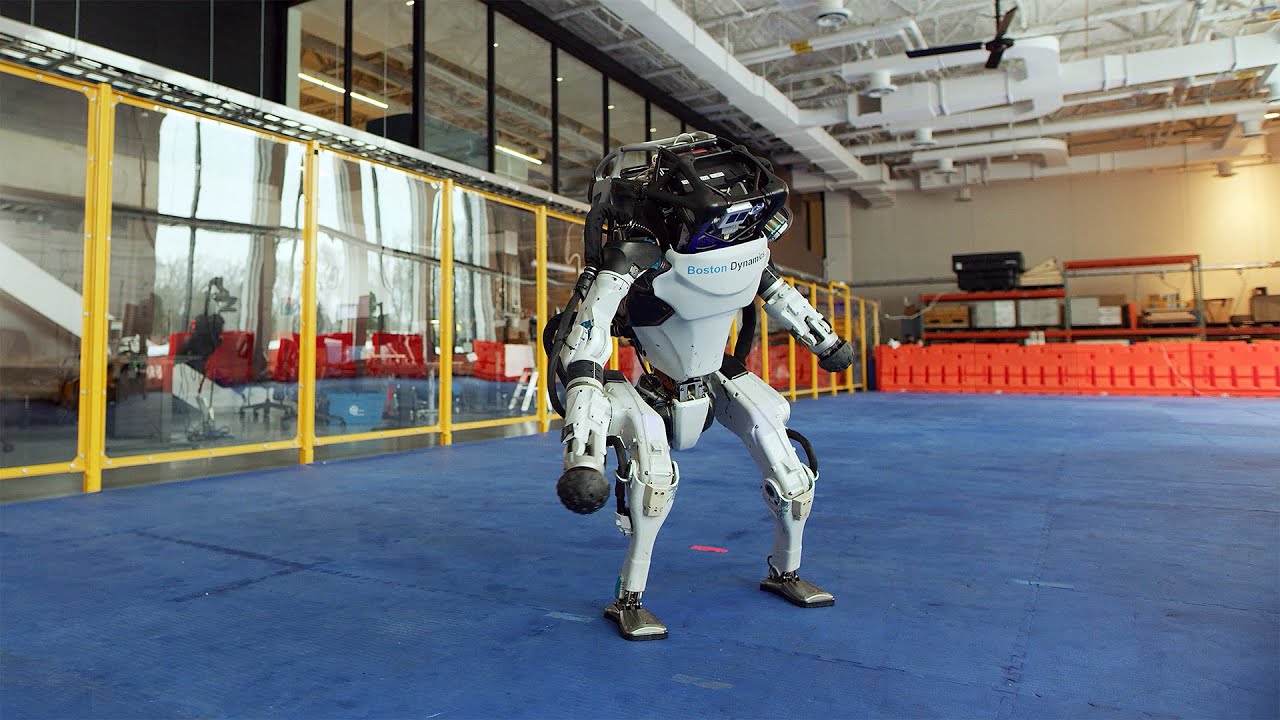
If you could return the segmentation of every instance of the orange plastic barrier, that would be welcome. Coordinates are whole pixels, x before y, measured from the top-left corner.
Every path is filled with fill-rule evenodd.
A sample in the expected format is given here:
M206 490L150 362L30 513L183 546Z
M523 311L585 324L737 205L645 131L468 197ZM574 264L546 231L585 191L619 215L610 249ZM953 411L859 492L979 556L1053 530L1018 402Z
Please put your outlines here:
M221 385L237 385L247 383L253 379L252 356L254 345L254 334L246 331L225 330L220 333L221 343L205 360L204 375ZM174 362L183 362L179 353L191 332L169 334L168 366L162 368L162 385L167 389L171 382L171 369Z
M367 359L366 366L367 372L371 376L415 378L422 378L428 376L424 353L425 336L420 334L382 333L374 332L371 337L375 353Z
M1026 346L1007 344L876 347L878 388L888 391L1175 396L1204 395L1250 397L1280 397L1280 342L1237 343L1224 342L1165 343L1151 342L1126 346L1066 343Z

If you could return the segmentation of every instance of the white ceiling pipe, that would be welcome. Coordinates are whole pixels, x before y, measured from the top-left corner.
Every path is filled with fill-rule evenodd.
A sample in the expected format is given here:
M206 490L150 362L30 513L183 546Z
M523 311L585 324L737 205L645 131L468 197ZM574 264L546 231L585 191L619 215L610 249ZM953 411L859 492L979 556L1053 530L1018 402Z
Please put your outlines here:
M748 65L783 59L810 52L832 49L875 40L897 37L910 47L914 45L919 49L928 47L919 28L913 19L905 18L872 27L855 29L816 36L807 40L748 51L735 56L739 62Z
M1112 130L1157 123L1182 121L1241 114L1250 114L1265 110L1265 102L1257 100L1244 100L1220 103L1192 105L1148 111L1031 124L935 137L940 148L964 146L981 143ZM860 156L906 153L914 150L909 139L852 147L853 151Z
M1118 56L1111 55L1063 64L1061 71L1061 87L1065 95L1103 91L1129 86L1166 82L1191 77L1206 76L1276 65L1280 60L1280 27L1269 32L1228 38L1178 47L1158 49Z
M865 166L823 128L801 126L801 110L765 79L753 73L669 0L601 0L601 4L639 32L652 40L675 60L714 86L733 104L835 180L844 182L867 181L878 183L882 176L881 168Z
M1033 180L1042 178L1084 174L1102 174L1111 172L1208 165L1222 161L1243 158L1262 157L1266 152L1265 139L1258 138L1248 142L1225 148L1216 147L1213 143L1200 143L1109 153L1102 153L1071 157L1064 166L1051 168L1039 168L1030 163L994 163L985 169L981 179L986 183ZM889 186L893 190L940 190L955 189L961 180L944 175L924 173L918 180L896 181Z
M1067 142L1052 138L1039 138L1037 139L1001 142L953 148L926 150L913 153L910 158L910 165L925 166L944 158L959 162L988 159L1029 156L1038 158L1042 167L1063 167L1068 164L1069 156Z
M1152 84L1196 76L1212 76L1245 69L1274 66L1280 59L1280 27L1270 32L1172 48L1058 64L1056 39L1048 38L1021 40L1005 56L1023 58L1027 75L1017 82L1010 82L1007 75L984 74L972 77L905 84L893 95L882 100L880 112L857 114L858 104L855 96L849 96L849 123L856 128L881 127L904 134L926 124L937 130L952 130L1021 122L1042 117L1061 107L1065 95L1104 91L1127 86ZM985 59L985 51L975 51L915 59L900 56L845 65L856 70L845 79L854 80L873 71L895 74L972 64ZM970 110L1030 101L1028 107L1010 107L964 116Z
M944 130L1023 121L1048 115L1061 107L1063 99L1058 80L1060 64L1057 38L1042 37L1021 41L1005 53L1005 61L1021 60L1023 72L1017 77L1009 70L930 82L911 83L900 87L897 92L883 98L878 112L859 113L859 101L851 95L848 102L848 123L855 128L883 127L895 132L907 132L923 126ZM986 61L987 54L984 50L922 58L933 61L929 65L954 67ZM1027 103L1021 107L1005 107L974 118L965 118L963 114L989 108L1013 105ZM901 68L878 68L868 73L873 76L896 73ZM902 57L908 63L915 63L916 59Z

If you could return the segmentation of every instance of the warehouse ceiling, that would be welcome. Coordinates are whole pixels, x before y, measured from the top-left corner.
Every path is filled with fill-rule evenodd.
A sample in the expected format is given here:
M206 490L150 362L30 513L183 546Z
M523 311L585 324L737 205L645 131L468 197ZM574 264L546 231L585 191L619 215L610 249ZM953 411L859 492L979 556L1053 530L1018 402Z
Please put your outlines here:
M1204 163L1247 156L1265 145L1258 136L1278 128L1267 100L1280 97L1280 27L1277 0L1021 0L1007 35L1015 41L997 70L985 69L986 50L907 60L906 51L993 39L994 2L958 0L524 0L560 26L606 52L679 101L736 132L739 139L797 167L800 183L815 189L852 188L871 205L889 204L894 191L946 187L961 183L1084 171L1086 156L1103 155L1090 167L1176 164L1174 149L1204 144L1194 156ZM816 17L846 12L849 20L840 27L820 27ZM933 148L956 148L953 158ZM1043 143L1026 153L1027 141Z

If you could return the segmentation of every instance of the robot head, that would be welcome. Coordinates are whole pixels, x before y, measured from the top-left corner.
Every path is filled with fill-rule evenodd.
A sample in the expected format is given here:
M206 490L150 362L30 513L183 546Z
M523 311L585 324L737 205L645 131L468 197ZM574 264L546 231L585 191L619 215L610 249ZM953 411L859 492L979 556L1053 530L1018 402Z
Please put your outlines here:
M625 210L664 246L682 253L705 252L754 240L763 235L774 241L786 230L791 218L785 207L787 188L771 171L769 164L742 148L705 133L695 133L621 148L608 155L597 172L597 188L610 194L610 203ZM623 157L639 155L647 160L643 165L622 166Z

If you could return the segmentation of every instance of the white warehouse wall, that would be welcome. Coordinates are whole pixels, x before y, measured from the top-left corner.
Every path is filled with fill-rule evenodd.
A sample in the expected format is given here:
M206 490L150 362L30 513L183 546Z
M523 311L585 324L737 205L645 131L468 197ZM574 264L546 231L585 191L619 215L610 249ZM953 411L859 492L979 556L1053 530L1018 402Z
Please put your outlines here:
M1218 178L1211 169L1143 171L1067 177L972 187L972 202L956 202L954 192L899 192L894 206L871 210L848 204L850 247L830 269L832 278L853 283L952 276L951 254L1011 250L1021 250L1029 267L1051 256L1064 260L1200 253L1204 265L1280 261L1280 162L1238 168L1235 177ZM1088 278L1071 281L1072 295L1125 294L1131 300L1180 290L1184 298L1192 295L1187 273L1170 273L1164 276ZM1206 298L1235 298L1234 313L1247 313L1248 294L1254 286L1267 286L1272 294L1280 294L1280 269L1205 272ZM954 284L900 287L855 287L855 293L883 300L885 312L900 313L906 296L914 301L919 293L955 290ZM891 322L886 328L891 333L898 331Z

